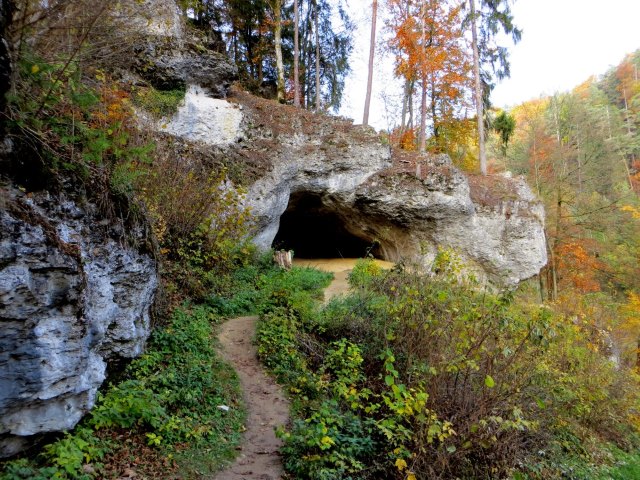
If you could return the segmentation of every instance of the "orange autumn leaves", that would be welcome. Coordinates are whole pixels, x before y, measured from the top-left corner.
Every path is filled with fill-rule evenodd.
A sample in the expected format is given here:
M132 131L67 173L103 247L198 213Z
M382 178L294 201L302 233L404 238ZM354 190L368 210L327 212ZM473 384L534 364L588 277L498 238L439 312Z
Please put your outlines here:
M422 2L413 2L406 0L388 0L388 6L391 14L387 26L393 35L388 45L395 56L395 74L418 91L415 92L422 98L420 112L421 125L418 132L408 135L406 131L399 133L401 147L413 149L412 139L422 151L426 146L427 134L426 129L428 116L431 130L429 149L439 151L446 150L446 144L451 142L450 136L461 133L451 126L455 124L460 112L469 102L464 93L469 90L469 78L470 65L468 53L465 49L465 43L462 28L461 3L426 0Z
M560 278L571 286L574 290L581 294L597 292L601 290L601 286L597 277L599 272L606 270L606 265L597 258L596 254L588 250L586 240L575 240L559 246L556 253L558 257L558 267Z

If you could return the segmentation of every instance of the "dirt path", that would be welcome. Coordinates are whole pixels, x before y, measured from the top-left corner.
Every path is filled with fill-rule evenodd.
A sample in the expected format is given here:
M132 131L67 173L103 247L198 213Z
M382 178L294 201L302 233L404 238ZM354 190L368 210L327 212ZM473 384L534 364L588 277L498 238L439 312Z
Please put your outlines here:
M272 378L265 373L257 358L256 349L252 342L258 316L232 318L222 326L219 337L222 348L222 355L234 368L238 374L244 395L245 404L248 411L247 426L240 454L233 464L216 476L214 480L274 480L282 478L283 469L278 450L282 442L276 438L274 431L275 427L286 424L288 420L289 405L284 393Z
M231 319L222 325L219 335L223 358L231 364L238 374L243 391L245 404L248 411L247 426L240 454L233 464L216 476L214 480L276 480L281 478L284 472L278 450L282 443L275 435L274 430L277 426L284 425L288 422L289 404L283 392L273 379L264 371L257 358L256 349L252 342L255 334L257 315ZM301 259L293 261L295 265L310 266L334 273L334 280L325 291L325 302L336 295L345 294L349 288L347 277L357 260L350 259L308 260ZM378 261L383 268L389 268L392 264L388 262Z
M325 289L324 294L325 302L338 295L346 294L349 289L348 276L358 260L354 258L322 259L306 259L294 258L293 264L297 266L302 266L313 267L323 271L332 272L334 275L334 279L329 286ZM377 259L374 262L384 269L388 269L393 267L393 263Z

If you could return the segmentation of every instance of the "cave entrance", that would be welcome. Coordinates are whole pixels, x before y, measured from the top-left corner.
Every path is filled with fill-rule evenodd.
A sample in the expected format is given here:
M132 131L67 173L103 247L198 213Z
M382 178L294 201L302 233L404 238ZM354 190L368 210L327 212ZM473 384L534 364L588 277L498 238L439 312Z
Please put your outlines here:
M323 258L361 258L370 255L377 256L377 243L371 239L361 237L350 232L345 225L346 220L337 211L324 203L320 195L307 192L298 192L291 195L287 209L280 218L280 226L272 245L274 249L293 250L295 257L308 259Z

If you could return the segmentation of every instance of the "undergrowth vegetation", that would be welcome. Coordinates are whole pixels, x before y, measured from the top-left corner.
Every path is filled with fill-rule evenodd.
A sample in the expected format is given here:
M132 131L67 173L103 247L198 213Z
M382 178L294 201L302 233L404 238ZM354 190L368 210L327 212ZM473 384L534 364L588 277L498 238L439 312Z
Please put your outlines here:
M45 446L35 458L18 460L5 464L0 478L4 480L25 479L77 478L81 479L117 477L123 470L131 466L139 474L162 479L176 474L190 479L217 470L223 462L234 457L245 416L237 377L218 357L214 349L212 326L222 319L210 307L186 305L175 310L167 325L154 331L145 354L132 362L123 374L123 380L110 386L100 393L95 407L87 418L72 432ZM188 458L198 456L197 465L192 465ZM229 406L227 412L218 406Z
M360 263L351 274L352 293L320 309L310 294L276 287L262 304L262 319L258 331L259 354L293 396L293 426L279 432L284 440L285 466L293 478L331 479L338 478L586 478L615 478L616 472L637 470L639 457L622 453L638 447L638 376L602 356L595 336L586 325L562 317L546 308L517 305L510 294L496 295L481 290L473 281L459 282L459 264L451 252L443 251L436 262L438 274L423 275L398 269L384 273L367 260Z

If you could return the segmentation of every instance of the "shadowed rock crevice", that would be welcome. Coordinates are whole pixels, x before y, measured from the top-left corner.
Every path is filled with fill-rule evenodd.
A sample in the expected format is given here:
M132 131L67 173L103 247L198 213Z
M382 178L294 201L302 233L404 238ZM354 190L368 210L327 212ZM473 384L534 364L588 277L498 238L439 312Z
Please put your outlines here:
M379 256L379 245L376 239L359 231L355 231L350 224L348 212L341 210L340 205L334 203L330 199L314 193L298 192L291 195L287 209L280 218L279 228L272 245L276 249L293 250L296 256L302 258L355 258L364 257L368 255Z

